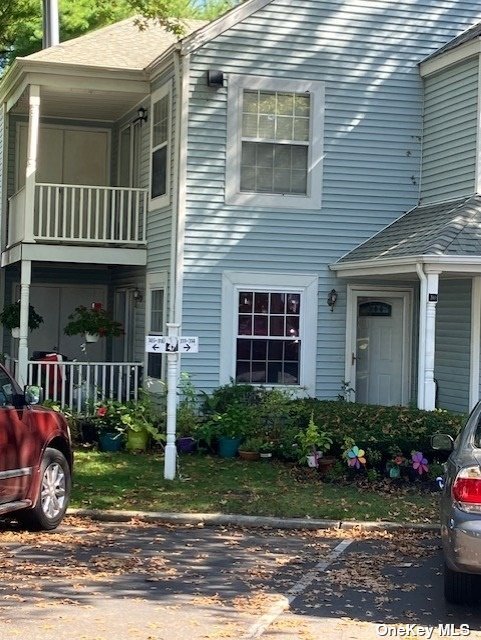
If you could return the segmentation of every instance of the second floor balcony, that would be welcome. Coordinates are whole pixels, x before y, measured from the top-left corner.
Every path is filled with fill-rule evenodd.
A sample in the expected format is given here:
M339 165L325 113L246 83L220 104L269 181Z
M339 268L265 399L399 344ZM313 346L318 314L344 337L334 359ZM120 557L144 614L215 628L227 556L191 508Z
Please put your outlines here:
M7 226L7 248L25 242L121 247L146 247L146 223L147 189L135 188L80 185L36 183L34 190L33 209L27 202L25 186L9 199Z

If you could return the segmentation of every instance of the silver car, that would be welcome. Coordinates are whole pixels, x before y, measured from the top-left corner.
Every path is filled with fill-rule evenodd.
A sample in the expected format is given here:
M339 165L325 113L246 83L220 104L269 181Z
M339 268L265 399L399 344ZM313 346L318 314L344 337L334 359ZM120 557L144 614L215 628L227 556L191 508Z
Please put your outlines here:
M481 571L481 402L476 405L455 441L451 436L444 434L436 434L432 436L432 448L439 451L452 451L445 465L445 476L441 499L441 533L444 556L444 593L446 601L456 604L472 604L480 599Z

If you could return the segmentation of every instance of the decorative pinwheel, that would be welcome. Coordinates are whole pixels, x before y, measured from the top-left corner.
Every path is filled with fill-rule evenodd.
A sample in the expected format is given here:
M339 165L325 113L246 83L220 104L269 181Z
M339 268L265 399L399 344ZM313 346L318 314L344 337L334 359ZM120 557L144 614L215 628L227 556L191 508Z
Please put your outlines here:
M422 452L412 452L412 466L415 471L420 475L428 472L428 460L424 457Z
M347 461L349 466L358 469L362 466L366 464L365 451L361 449L360 450L357 446L353 446L346 454Z

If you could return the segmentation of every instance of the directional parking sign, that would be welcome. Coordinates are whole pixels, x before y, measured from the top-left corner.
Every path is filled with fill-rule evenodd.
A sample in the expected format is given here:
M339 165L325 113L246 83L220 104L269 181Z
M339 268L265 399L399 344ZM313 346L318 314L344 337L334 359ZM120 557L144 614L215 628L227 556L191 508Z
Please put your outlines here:
M199 348L198 337L185 337L163 336L156 336L148 335L146 338L146 351L149 353L198 353Z

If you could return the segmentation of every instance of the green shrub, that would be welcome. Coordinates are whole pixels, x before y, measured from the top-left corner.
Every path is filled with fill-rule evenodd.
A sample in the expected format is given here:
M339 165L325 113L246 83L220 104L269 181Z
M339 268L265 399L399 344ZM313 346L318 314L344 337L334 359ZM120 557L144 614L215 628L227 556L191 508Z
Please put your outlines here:
M446 411L436 410L431 412L404 407L390 407L331 401L324 401L309 399L295 400L298 406L300 427L306 428L312 411L315 422L331 433L334 442L331 450L334 455L341 455L346 437L352 439L356 445L366 450L376 451L376 463L379 464L379 455L383 463L391 459L393 451L399 451L409 458L413 450L423 452L429 459L433 458L430 447L430 436L437 432L447 433L455 437L465 420L465 416L453 414Z
M450 413L444 410L426 411L405 407L387 407L346 402L318 400L313 398L293 399L292 394L281 390L247 385L230 384L218 388L209 396L205 396L202 411L207 420L216 414L225 413L231 405L247 405L254 409L255 418L246 436L259 436L272 443L275 455L284 460L295 461L299 456L299 433L307 430L311 416L320 429L329 433L333 441L330 452L340 459L345 448L345 442L349 440L366 451L367 467L385 471L386 463L399 454L410 460L412 451L421 451L431 463L434 459L434 453L430 448L430 436L437 432L447 433L455 437L465 420L465 416Z

